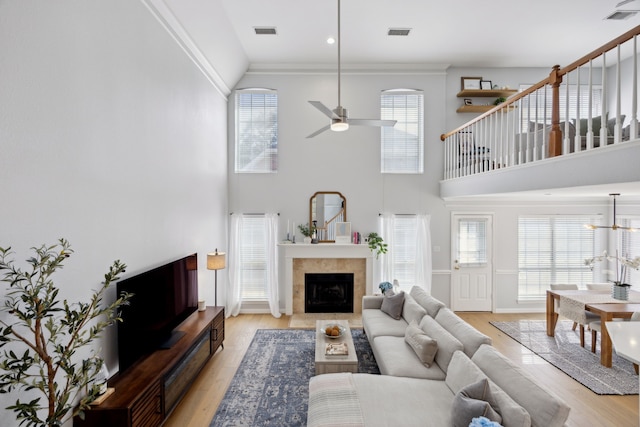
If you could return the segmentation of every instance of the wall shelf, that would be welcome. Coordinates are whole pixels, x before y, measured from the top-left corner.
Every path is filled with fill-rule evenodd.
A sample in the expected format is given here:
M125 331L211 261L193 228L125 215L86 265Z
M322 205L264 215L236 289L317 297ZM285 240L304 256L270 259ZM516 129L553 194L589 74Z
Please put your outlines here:
M516 89L496 90L465 89L458 92L457 97L497 97L504 97L506 98L518 92Z

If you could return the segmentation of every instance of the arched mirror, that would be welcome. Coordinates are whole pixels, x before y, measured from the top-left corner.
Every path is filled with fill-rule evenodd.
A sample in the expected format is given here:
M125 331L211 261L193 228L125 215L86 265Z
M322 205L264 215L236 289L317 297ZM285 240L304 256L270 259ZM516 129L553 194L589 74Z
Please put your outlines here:
M317 238L319 242L334 242L336 233L336 223L347 221L346 204L346 199L340 192L328 191L321 191L314 194L310 199L310 211L309 224L316 227Z

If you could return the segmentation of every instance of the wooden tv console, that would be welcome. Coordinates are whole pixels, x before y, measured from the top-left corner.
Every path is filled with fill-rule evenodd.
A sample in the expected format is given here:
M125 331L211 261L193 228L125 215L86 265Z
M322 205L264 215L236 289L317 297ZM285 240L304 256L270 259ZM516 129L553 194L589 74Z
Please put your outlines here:
M159 350L131 366L125 372L117 374L109 381L108 386L116 390L99 405L93 406L85 412L85 420L75 417L74 426L90 426L109 427L118 426L135 427L142 426L149 427L161 425L176 406L205 364L223 343L224 337L224 307L208 307L203 311L197 311L187 318L177 329L186 334L169 349Z

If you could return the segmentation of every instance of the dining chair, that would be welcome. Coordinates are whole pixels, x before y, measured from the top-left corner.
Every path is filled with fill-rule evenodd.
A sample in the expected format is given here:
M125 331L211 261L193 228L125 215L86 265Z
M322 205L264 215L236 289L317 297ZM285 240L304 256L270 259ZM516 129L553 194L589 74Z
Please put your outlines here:
M586 320L586 324L580 324L580 345L584 348L584 328L594 322L600 319L600 316L594 314L590 312L585 310ZM550 290L577 290L579 289L577 284L550 284ZM560 302L559 300L554 300L554 309L555 313L560 313L558 312ZM576 330L578 323L574 321L573 323L572 330Z
M597 333L601 331L601 321L598 320L590 323L591 333L592 337L591 350L594 354L596 351ZM640 321L640 312L634 312L629 320L630 321ZM634 363L633 364L636 375L639 373L639 368L638 364Z
M611 291L612 287L612 283L590 283L585 285L587 290L604 291Z

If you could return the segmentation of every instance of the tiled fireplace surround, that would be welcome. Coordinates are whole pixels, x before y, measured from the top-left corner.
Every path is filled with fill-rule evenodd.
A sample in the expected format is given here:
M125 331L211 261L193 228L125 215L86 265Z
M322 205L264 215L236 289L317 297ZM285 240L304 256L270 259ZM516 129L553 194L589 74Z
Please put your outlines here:
M305 273L354 273L354 313L362 313L362 296L372 292L373 270L372 256L367 245L337 244L283 244L281 246L284 260L285 294L285 313L289 315L304 313Z

